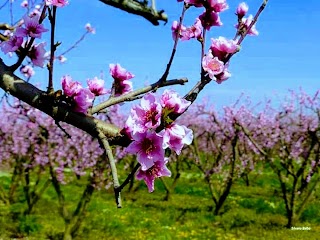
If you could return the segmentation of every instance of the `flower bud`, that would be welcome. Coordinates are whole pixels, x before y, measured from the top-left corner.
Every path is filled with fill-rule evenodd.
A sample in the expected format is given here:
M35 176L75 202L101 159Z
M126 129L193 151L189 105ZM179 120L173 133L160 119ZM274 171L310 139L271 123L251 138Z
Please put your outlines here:
M244 17L248 11L249 7L248 6L245 2L243 2L239 4L237 8L236 13L238 17L239 19L240 17L240 19Z

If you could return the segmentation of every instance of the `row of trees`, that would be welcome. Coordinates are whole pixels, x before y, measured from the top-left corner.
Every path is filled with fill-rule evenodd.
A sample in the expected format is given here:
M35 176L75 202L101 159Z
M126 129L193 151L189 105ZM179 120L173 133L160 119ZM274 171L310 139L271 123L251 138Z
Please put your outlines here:
M229 193L235 180L241 177L245 179L249 186L249 172L271 168L278 180L285 206L288 220L287 227L291 227L300 216L305 206L312 196L319 183L320 149L320 92L319 90L312 96L308 95L302 91L298 93L292 92L290 98L285 101L282 106L276 109L272 107L272 103L267 103L265 107L258 111L252 109L249 102L237 107L225 107L222 115L204 105L198 107L194 110L193 115L186 119L195 131L195 137L192 146L186 150L187 158L193 160L203 174L210 189L215 208L214 213L218 214ZM220 184L216 184L212 179L219 180Z
M173 174L173 180L170 185L166 179L161 179L167 191L165 199L169 200L174 189L185 166L192 164L197 167L203 175L211 194L214 207L214 214L221 214L221 210L235 182L241 178L245 180L247 185L250 186L249 176L251 172L255 173L272 170L275 177L277 176L288 219L287 227L291 227L298 219L303 210L315 191L319 182L320 150L320 96L320 90L312 97L303 92L297 93L292 92L291 99L287 101L280 108L274 109L269 102L259 110L251 108L247 101L242 105L238 103L232 106L224 107L221 113L206 104L194 106L189 112L179 119L179 123L184 123L194 130L194 140L191 146L185 147L180 155L171 154L169 166ZM10 205L22 199L26 204L23 214L32 214L35 206L49 186L53 186L58 197L60 209L60 214L73 236L77 231L81 222L81 217L84 213L94 191L110 187L112 183L109 165L102 164L103 154L98 142L78 129L65 124L59 127L51 118L34 109L16 101L12 107L4 103L1 110L3 117L0 122L1 144L1 155L0 162L2 167L6 166L12 173L10 185L0 184L0 198L3 203ZM75 181L82 176L87 177L89 181L83 190L83 194L73 212L67 209L62 185ZM133 186L134 174L137 167L132 160L132 156L123 148L113 148L113 153L118 156L116 162L125 168L122 172L128 172L128 178L123 182L130 182L129 191ZM116 121L124 126L126 118L115 108L113 112L114 119L110 118L103 120L110 122Z

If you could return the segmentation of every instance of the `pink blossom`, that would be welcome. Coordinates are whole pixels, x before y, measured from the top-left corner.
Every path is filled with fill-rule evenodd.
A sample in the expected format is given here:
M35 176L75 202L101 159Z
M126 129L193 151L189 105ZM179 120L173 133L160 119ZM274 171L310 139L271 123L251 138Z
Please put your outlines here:
M110 69L110 73L114 79L114 82L113 87L115 96L117 96L128 93L128 92L132 91L132 83L131 81L127 81L129 80L135 76L136 75L134 75L125 69L120 66L120 64L111 64L109 65Z
M41 38L42 33L48 31L48 29L45 29L42 24L39 24L39 16L29 17L30 16L26 16L23 18L25 27L26 28L20 27L16 30L16 35L20 37L31 36L29 37L37 38Z
M181 25L179 37L182 40L189 40L192 38L199 38L201 37L202 29L201 21L197 18L195 22L192 26L188 27ZM180 22L174 21L171 28L172 32L172 36L175 41L176 38L178 33L179 23Z
M236 10L236 14L240 19L244 17L248 11L249 7L248 6L245 2L243 2L239 4Z
M211 30L209 29L213 26L222 26L222 23L220 19L219 14L213 11L205 11L204 13L199 16L199 19L201 20L202 26L207 30Z
M26 8L28 7L28 2L29 1L25 0L20 4L21 7Z
M129 93L130 92L133 90L132 83L132 82L127 80L121 81L116 81L115 79L114 86L114 92L115 96L118 96Z
M202 32L202 26L201 22L199 18L198 17L193 25L187 28L183 31L181 33L181 39L184 40L188 40L192 38L197 38L198 40L201 36Z
M95 34L96 33L95 28L92 27L90 23L88 23L85 25L85 29L90 33Z
M179 23L178 21L174 21L171 27L172 32L172 36L173 40L176 40L178 33ZM184 31L186 31L186 27L183 25L181 25L180 31L179 38L181 37Z
M135 106L131 109L131 113L126 123L126 125L132 132L133 135L137 132L144 132L148 130L149 129L155 129L160 125L161 121L161 116L162 108L160 104L156 100L154 95L150 93L144 96L141 101L141 105Z
M44 65L44 63L47 59L46 50L45 52L44 46L47 44L43 43L39 43L39 44L33 46L29 52L28 51L28 56L31 60L34 65L36 66L43 67Z
M166 89L163 93L160 99L161 106L166 109L169 113L173 112L174 113L183 113L188 107L191 103L191 102L184 99L179 96L178 93L172 90L170 90Z
M77 95L74 96L74 99L76 103L76 105L74 109L74 111L86 114L89 107L91 107L93 103L95 96L89 89L85 88L81 88Z
M52 5L58 7L63 7L67 5L68 5L68 1L66 0L46 0L46 5Z
M227 3L226 4L226 0L210 0L206 1L208 2L210 10L212 10L216 12L216 13L224 11L228 9L229 7Z
M222 73L221 73L217 75L215 75L216 81L219 85L220 84L224 81L225 81L229 78L231 77L231 73L229 72L227 67L225 67Z
M120 64L111 64L109 65L110 69L110 73L114 79L121 80L119 81L129 80L136 76L134 75L125 69L120 66Z
M137 158L138 162L141 164L141 168L144 172L153 166L155 162L164 160L164 151L162 147L163 140L162 137L157 134L153 131L148 131L141 133L137 133L132 136L133 140L133 142L127 147L126 151L129 153L133 154L137 154Z
M75 95L79 94L79 93L82 88L81 84L79 82L75 81L72 80L71 76L67 75L65 76L63 76L61 80L62 84L62 87L65 95L71 97L75 96Z
M91 92L97 96L103 95L108 93L108 92L104 87L104 80L100 79L99 80L96 76L94 79L89 79L88 78L87 83Z
M190 145L192 142L193 138L193 134L192 130L187 128L188 127L177 125L179 124L173 124L169 126L162 130L160 134L163 136L163 149L169 148L173 150L179 155L184 145L185 144Z
M208 72L210 78L213 79L215 75L217 75L223 72L224 68L224 63L217 58L218 57L213 57L211 49L207 55L203 57L202 64L203 69L207 72Z
M21 66L20 71L24 76L28 78L32 77L35 73L35 72L32 67L33 66L27 65L23 66Z
M166 157L164 161L156 161L152 167L145 171L144 171L140 168L137 173L136 178L139 180L144 180L148 188L149 193L154 191L154 181L155 179L163 176L167 176L169 177L171 176L171 172L170 171L166 166L168 160Z
M17 50L22 44L23 42L23 38L15 35L12 35L9 40L4 42L0 43L1 50L6 54L9 52L13 52Z
M138 133L136 132L141 132L141 134L145 130L142 125L138 125L136 122L134 115L131 108L131 113L127 119L125 123L125 125L121 132L122 134L128 136L132 141L132 135Z
M212 42L210 48L212 51L213 56L218 57L219 60L223 61L225 58L227 54L232 54L236 52L238 48L237 42L233 40L229 40L224 37L220 37L217 39L211 39Z
M238 23L235 27L238 29L239 29L239 26L242 30L242 27L245 31L246 30L248 29L250 25L253 20L253 16L251 15L250 14L248 18L242 18L240 27ZM255 23L248 32L248 35L255 36L256 36L260 33L256 30Z

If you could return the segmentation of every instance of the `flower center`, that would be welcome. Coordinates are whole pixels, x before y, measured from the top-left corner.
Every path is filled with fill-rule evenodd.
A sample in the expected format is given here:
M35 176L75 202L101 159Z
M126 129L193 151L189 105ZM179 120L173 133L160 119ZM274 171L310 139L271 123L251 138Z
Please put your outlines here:
M147 170L147 175L155 177L158 177L159 175L159 169L157 167L153 166Z
M147 111L145 116L145 120L148 122L150 122L151 120L152 124L152 125L156 125L157 123L156 116L158 112L154 109L150 109L152 110Z
M209 68L214 71L218 71L220 68L220 64L216 61L211 61L208 65Z
M149 139L144 139L144 141L142 143L142 147L146 154L150 154L155 148L152 141Z

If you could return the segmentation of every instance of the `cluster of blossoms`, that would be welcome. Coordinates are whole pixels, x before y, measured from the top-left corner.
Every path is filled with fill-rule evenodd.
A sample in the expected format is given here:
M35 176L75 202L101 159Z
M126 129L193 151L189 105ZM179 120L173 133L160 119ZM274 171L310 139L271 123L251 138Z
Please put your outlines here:
M191 6L200 7L205 7L205 11L199 16L199 18L203 27L207 30L209 30L213 26L221 26L222 24L221 20L220 19L219 13L224 11L228 9L229 7L225 0L208 0L210 1L202 0L184 0L185 3ZM183 0L178 0L178 2L182 2Z
M179 155L185 143L186 144L191 144L193 137L192 130L184 126L179 125L173 122L170 118L170 114L180 114L184 112L191 103L188 101L179 97L177 93L171 90L165 90L160 99L161 100L157 100L154 94L150 93L144 96L140 105L135 106L131 109L131 113L126 122L125 131L129 134L133 141L128 147L126 151L129 153L137 155L137 159L141 166L136 177L139 179L143 179L147 185L150 192L154 191L154 179L163 176L170 176L171 174L166 165L168 160L165 156L165 149L168 147ZM157 132L158 127L163 127L163 131Z
M112 92L104 88L104 80L100 79L96 77L92 79L87 79L88 88L83 88L80 82L71 80L73 79L67 75L62 77L61 82L64 95L74 100L75 105L73 110L82 113L86 114L88 110L92 105L95 98L97 96L103 95ZM132 84L129 80L135 76L123 68L118 64L110 64L110 73L114 80L112 91L115 96L124 94L132 91Z
M248 30L248 35L256 36L259 34L257 30L256 29L255 25L252 25L250 29L249 28L253 20L253 16L251 15L248 16L248 18L244 18L244 17L247 13L249 8L247 4L243 2L239 4L236 11L236 15L238 16L238 24L234 26L238 29L238 30L240 34L242 34L246 31Z
M13 52L17 50L22 46L27 47L30 43L28 41L24 41L24 38L30 37L35 39L36 38L40 39L43 32L47 32L48 30L44 28L42 24L39 23L40 15L34 16L27 16L23 17L23 25L17 28L15 32L11 35L9 40L1 43L0 46L2 51L6 54L10 52ZM45 43L44 42L37 44L33 44L28 53L28 57L31 59L32 63L36 66L43 67L46 59Z
M229 7L226 0L184 0L187 7L193 6L198 8L202 7L206 10L198 17L193 25L189 27L187 27L176 21L173 22L172 27L172 34L174 41L178 37L182 40L189 40L193 38L203 41L203 29L209 30L214 26L222 26L222 23L220 19L219 13L228 9ZM215 79L218 84L228 79L231 75L228 69L228 57L238 51L239 47L237 44L236 37L233 41L220 36L218 39L211 39L212 43L208 53L202 58L202 68L208 74L211 79ZM244 33L248 30L248 35L259 35L254 25L249 28L253 19L251 15L247 18L244 18L248 10L247 4L243 2L239 4L236 10L236 14L238 17L238 23L236 26L238 34L236 35L240 35ZM183 0L178 0L178 2L182 2Z
M33 65L39 67L44 67L45 63L49 58L50 53L45 50L46 42L38 43L39 44L33 43L35 39L41 39L43 33L48 31L40 22L42 21L41 16L41 5L35 5L32 11L28 11L28 15L26 15L18 22L17 27L14 32L9 30L4 31L4 35L8 37L8 40L0 43L0 47L3 52L11 57L13 52L24 49L24 50L28 50L27 56L29 57ZM45 0L46 6L62 7L67 6L69 2L65 0ZM24 66L20 68L20 71L24 76L29 78L33 76L35 72L31 66ZM88 22L85 26L87 33L95 34L95 29ZM27 0L25 0L19 5L23 8L28 9L32 7ZM64 55L60 55L55 57L55 59L59 59L60 63L64 63L67 59Z
M176 21L174 21L171 28L172 32L172 36L175 41L177 39L179 27L180 26L179 36L180 39L183 40L189 40L192 38L200 39L202 36L201 37L202 31L202 27L201 22L199 18L197 18L195 22L192 26L188 27L181 25Z
M214 39L212 37L211 42L212 42L208 53L203 57L202 62L202 66L204 71L206 71L211 79L216 78L216 82L219 83L228 79L231 75L229 71L228 70L228 64L225 64L224 60L225 61L228 55L228 54L232 54L238 51L238 46L235 40L229 40L223 37L218 37L220 38Z
M73 81L71 77L67 75L62 77L62 86L64 93L64 95L73 99L75 103L74 111L80 112L86 114L89 107L91 107L93 103L95 96L97 96L105 94L108 92L104 87L104 80L100 79L99 80L96 76L94 79L89 79L87 80L88 88L83 88L81 84L77 81Z

